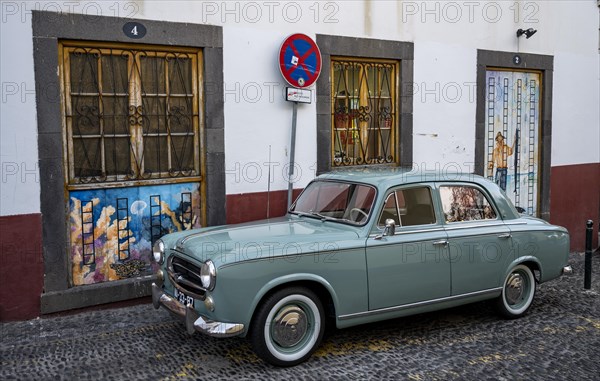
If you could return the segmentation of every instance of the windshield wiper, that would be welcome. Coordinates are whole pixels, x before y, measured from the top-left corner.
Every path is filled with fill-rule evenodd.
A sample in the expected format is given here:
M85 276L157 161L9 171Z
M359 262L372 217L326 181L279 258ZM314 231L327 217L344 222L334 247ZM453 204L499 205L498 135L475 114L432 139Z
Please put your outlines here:
M297 211L293 211L290 213L294 213L299 215L300 216L304 216L315 217L321 219L321 221L338 221L339 219L327 216L325 216L317 212L311 211L307 212Z
M305 216L313 218L318 218L322 221L331 221L336 222L347 223L353 225L357 225L357 223L356 222L346 218L336 218L328 216L323 215L317 212L309 211L310 212L294 211L290 211L290 213L295 214L299 216Z

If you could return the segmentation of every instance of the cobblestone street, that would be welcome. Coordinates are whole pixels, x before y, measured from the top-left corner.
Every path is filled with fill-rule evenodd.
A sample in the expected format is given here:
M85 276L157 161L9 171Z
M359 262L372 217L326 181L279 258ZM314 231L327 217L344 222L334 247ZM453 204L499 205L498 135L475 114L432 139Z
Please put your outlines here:
M199 335L187 336L183 325L164 310L157 311L149 304L117 309L89 311L74 315L38 319L26 322L6 323L1 324L0 362L0 380L39 380L62 379L118 380L155 379L173 380L262 379L399 379L422 380L475 379L511 380L516 379L539 380L597 380L600 373L600 257L597 252L594 256L594 277L591 291L583 291L583 254L572 254L570 261L575 273L539 286L533 306L525 317L515 320L503 320L496 315L489 303L479 303L443 311L329 332L318 350L309 361L294 368L280 369L265 364L256 357L245 339L216 339Z

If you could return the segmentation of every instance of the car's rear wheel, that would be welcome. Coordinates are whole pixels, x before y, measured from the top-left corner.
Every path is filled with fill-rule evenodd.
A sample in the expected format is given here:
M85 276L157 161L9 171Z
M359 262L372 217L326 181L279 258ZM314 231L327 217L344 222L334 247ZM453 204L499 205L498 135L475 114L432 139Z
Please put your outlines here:
M323 336L325 324L323 307L318 297L311 290L301 287L292 287L277 291L265 299L258 309L252 323L250 338L253 348L257 355L267 362L277 366L291 366L296 365L306 360L312 354L319 344Z
M531 305L535 295L536 285L534 274L528 266L521 264L511 269L511 270L504 280L502 292L496 303L498 311L505 317L510 318L517 318L524 315Z

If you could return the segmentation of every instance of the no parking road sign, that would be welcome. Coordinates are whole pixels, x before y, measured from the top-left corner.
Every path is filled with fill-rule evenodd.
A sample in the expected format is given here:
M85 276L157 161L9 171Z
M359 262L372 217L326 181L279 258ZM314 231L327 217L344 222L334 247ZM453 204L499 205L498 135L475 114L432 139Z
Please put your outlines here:
M279 60L280 71L287 82L291 85L297 88L305 88L311 86L318 79L321 69L321 54L315 42L309 37L303 34L298 33L289 36L284 41L280 49Z

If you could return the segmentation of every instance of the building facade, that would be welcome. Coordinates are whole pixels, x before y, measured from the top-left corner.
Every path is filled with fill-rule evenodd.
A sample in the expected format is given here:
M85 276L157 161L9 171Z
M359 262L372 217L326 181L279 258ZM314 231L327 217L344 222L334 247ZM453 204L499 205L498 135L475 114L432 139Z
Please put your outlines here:
M280 45L289 34L304 33L317 42L322 59L321 73L312 91L312 103L298 105L295 167L291 179L297 192L319 173L351 166L404 166L427 171L471 171L496 181L523 212L569 228L573 250L583 250L585 220L600 221L600 98L599 9L596 0L573 1L457 2L409 1L295 2L133 1L97 2L2 2L1 66L2 86L1 140L2 156L1 215L0 320L17 319L147 296L152 279L151 246L162 234L203 226L235 223L284 215L287 201L292 104L284 99L286 86L278 62ZM311 75L303 66L312 53L299 46L297 75Z

